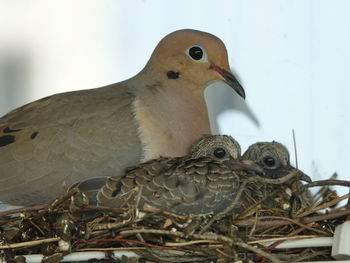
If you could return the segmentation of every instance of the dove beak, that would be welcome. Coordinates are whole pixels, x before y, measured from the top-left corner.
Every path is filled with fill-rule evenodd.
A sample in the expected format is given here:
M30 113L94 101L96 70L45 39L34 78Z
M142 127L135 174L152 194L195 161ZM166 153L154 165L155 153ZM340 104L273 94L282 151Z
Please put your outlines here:
M213 64L211 64L209 68L217 72L223 77L225 82L234 89L236 93L244 99L245 99L245 92L242 86L241 85L232 73Z
M300 174L300 180L304 181L308 183L311 183L312 181L312 179L307 175L301 171L299 169L299 173L297 174Z
M292 166L288 166L286 169L286 171L294 171L296 175L299 180L304 181L308 183L311 183L312 181L312 179L307 175L303 172L297 168L295 168Z

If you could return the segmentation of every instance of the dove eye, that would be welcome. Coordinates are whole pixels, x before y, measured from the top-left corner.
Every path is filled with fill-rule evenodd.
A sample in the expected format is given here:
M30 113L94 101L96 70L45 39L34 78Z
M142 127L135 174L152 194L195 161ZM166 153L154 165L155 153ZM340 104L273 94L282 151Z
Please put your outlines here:
M195 45L191 47L188 50L188 54L192 59L196 61L201 61L199 60L205 59L205 54L204 50L201 46Z
M274 167L276 163L275 159L273 157L269 156L268 156L263 159L263 163L268 167Z
M220 159L223 159L221 158L225 157L226 153L225 149L221 148L217 148L216 150L215 148L214 155L214 156Z

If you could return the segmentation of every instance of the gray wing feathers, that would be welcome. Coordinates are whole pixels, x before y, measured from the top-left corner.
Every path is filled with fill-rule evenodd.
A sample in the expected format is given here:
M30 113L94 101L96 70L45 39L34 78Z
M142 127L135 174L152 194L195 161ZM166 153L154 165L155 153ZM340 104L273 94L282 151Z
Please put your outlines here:
M141 198L137 204L140 209L146 204L156 207L160 209L170 210L179 214L197 214L222 211L233 199L237 192L239 185L239 179L237 175L227 167L221 163L217 163L211 159L207 158L195 161L191 160L189 162L183 161L177 163L178 161L159 162L155 160L142 165L130 171L123 177L114 177L111 184L107 183L99 192L99 197L100 205L105 205L117 207L127 203L132 206L136 206L135 198L141 190Z
M64 181L68 186L72 184L90 177L109 176L122 173L126 167L134 165L140 161L142 153L141 144L137 132L138 128L132 113L134 96L121 83L102 88L54 95L24 106L9 113L0 119L0 141L2 136L13 136L14 141L0 147L0 200L9 203L23 205L42 203L46 202L63 192L62 185ZM29 193L24 196L24 191Z

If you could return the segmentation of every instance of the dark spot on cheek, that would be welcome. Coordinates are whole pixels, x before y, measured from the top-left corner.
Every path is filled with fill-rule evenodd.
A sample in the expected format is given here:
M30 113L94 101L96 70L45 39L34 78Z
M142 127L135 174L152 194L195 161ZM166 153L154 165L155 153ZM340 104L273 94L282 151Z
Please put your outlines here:
M3 135L5 136L0 136L0 147L2 147L15 142L15 136L11 135Z
M180 73L179 72L169 71L168 70L167 75L168 79L178 79L180 75Z
M8 127L7 127L3 129L3 132L6 133L17 132L22 130L20 129L12 129Z
M37 132L33 132L30 137L31 139L35 139L36 137L39 133L40 132L35 131Z

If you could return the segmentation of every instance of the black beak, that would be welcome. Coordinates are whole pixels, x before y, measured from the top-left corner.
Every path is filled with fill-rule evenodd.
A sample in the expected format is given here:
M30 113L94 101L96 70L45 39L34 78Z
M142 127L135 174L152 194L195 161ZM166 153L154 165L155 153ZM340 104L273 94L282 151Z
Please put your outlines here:
M244 99L245 99L245 92L242 86L241 85L232 73L213 64L210 67L210 69L212 69L219 73L224 78L225 82L233 88L237 93L240 96Z
M285 167L273 170L266 170L265 168L266 173L264 177L270 179L272 179L276 181L276 183L281 182L285 182L291 180L299 180L304 181L308 183L312 183L312 179L310 177L300 170L290 165L285 166Z
M300 180L304 181L308 183L311 183L312 181L312 179L307 175L301 171L299 170L298 176L300 173Z
M296 176L299 180L304 181L308 183L311 183L312 181L312 179L307 175L303 172L297 168L294 168L293 166L287 165L289 166L285 167L284 171L281 173L285 172L286 175L288 172L292 172L292 170L295 174L295 178Z

